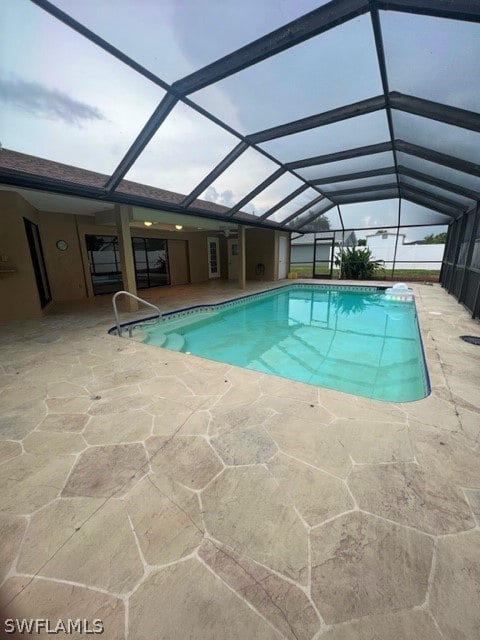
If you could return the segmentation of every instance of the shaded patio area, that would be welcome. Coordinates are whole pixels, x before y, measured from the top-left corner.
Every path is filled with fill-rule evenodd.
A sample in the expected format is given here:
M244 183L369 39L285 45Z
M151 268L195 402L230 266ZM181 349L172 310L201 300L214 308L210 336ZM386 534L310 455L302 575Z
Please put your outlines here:
M113 321L110 297L63 307L41 320L1 325L0 346L0 606L7 618L85 619L102 621L105 639L266 638L350 640L478 639L480 586L480 347L460 341L461 334L480 335L479 324L439 286L413 285L433 392L425 400L400 404L373 401L150 346L106 334ZM240 291L225 282L148 291L148 299L166 310L236 297ZM278 283L247 283L246 294Z

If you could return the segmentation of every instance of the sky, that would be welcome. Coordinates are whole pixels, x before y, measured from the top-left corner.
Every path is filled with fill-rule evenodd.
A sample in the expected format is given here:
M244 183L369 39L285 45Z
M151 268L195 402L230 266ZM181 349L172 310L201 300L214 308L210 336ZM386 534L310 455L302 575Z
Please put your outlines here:
M3 0L0 5L0 141L4 147L111 175L166 92L26 0ZM192 100L244 135L381 94L382 88L370 18L368 13L190 95ZM146 0L53 0L53 3L170 84L326 2L314 0ZM480 112L480 25L383 11L381 17L390 89ZM127 174L127 179L187 194L239 143L237 138L183 103L178 103ZM385 112L378 112L264 143L260 146L281 161L293 161L390 139ZM395 136L478 163L480 134L394 111ZM207 188L202 197L231 207L279 166L251 148ZM341 206L343 219L362 227L396 220L397 200ZM288 173L242 209L261 216L302 182ZM445 221L444 217L410 204L404 208L406 223ZM430 167L433 176L461 180L464 185L480 190L480 179L445 168ZM342 167L321 165L303 170L306 178L341 172ZM407 231L409 240L432 232L428 229ZM275 213L275 220L283 220L291 211L291 206ZM362 167L376 166L374 156L360 159ZM392 160L384 156L378 166L388 166ZM330 213L332 225L339 219L336 211ZM346 170L355 170L351 160ZM404 162L416 163L410 156Z

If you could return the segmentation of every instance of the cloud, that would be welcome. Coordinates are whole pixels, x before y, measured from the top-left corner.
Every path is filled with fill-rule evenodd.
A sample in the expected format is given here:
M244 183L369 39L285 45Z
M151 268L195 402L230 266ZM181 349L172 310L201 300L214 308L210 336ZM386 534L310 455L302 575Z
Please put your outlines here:
M60 120L64 122L81 128L83 123L87 121L106 120L105 116L97 107L75 100L67 94L58 90L49 88L39 83L26 81L19 78L11 80L0 77L0 102L25 110L38 118L53 120Z
M210 186L205 192L203 196L204 199L230 208L235 205L238 198L236 200L234 193L230 190L226 190L222 192L218 192L215 186Z

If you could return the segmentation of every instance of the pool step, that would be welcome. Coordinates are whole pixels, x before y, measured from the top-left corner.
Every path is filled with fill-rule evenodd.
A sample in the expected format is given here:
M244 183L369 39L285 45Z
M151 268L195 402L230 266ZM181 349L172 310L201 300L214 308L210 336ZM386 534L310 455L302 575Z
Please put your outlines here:
M146 333L146 337L145 341L149 344L160 347L162 347L166 346L167 339L168 337L167 335L162 333L158 333L154 334Z
M166 340L162 346L168 349L176 351L182 351L185 344L185 340L183 336L177 333L171 333L166 335Z

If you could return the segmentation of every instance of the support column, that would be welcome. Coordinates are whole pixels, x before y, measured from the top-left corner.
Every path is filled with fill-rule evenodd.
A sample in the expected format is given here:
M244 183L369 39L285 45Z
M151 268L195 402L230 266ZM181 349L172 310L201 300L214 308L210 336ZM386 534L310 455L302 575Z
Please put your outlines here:
M238 284L240 289L246 289L246 254L245 231L245 227L242 225L238 225L238 248L239 252L238 277Z
M115 205L115 218L118 235L119 249L121 261L123 286L124 290L137 296L134 261L131 236L129 223L131 215L131 207L123 205ZM138 303L131 298L127 298L126 303L129 311L134 311L138 310Z

